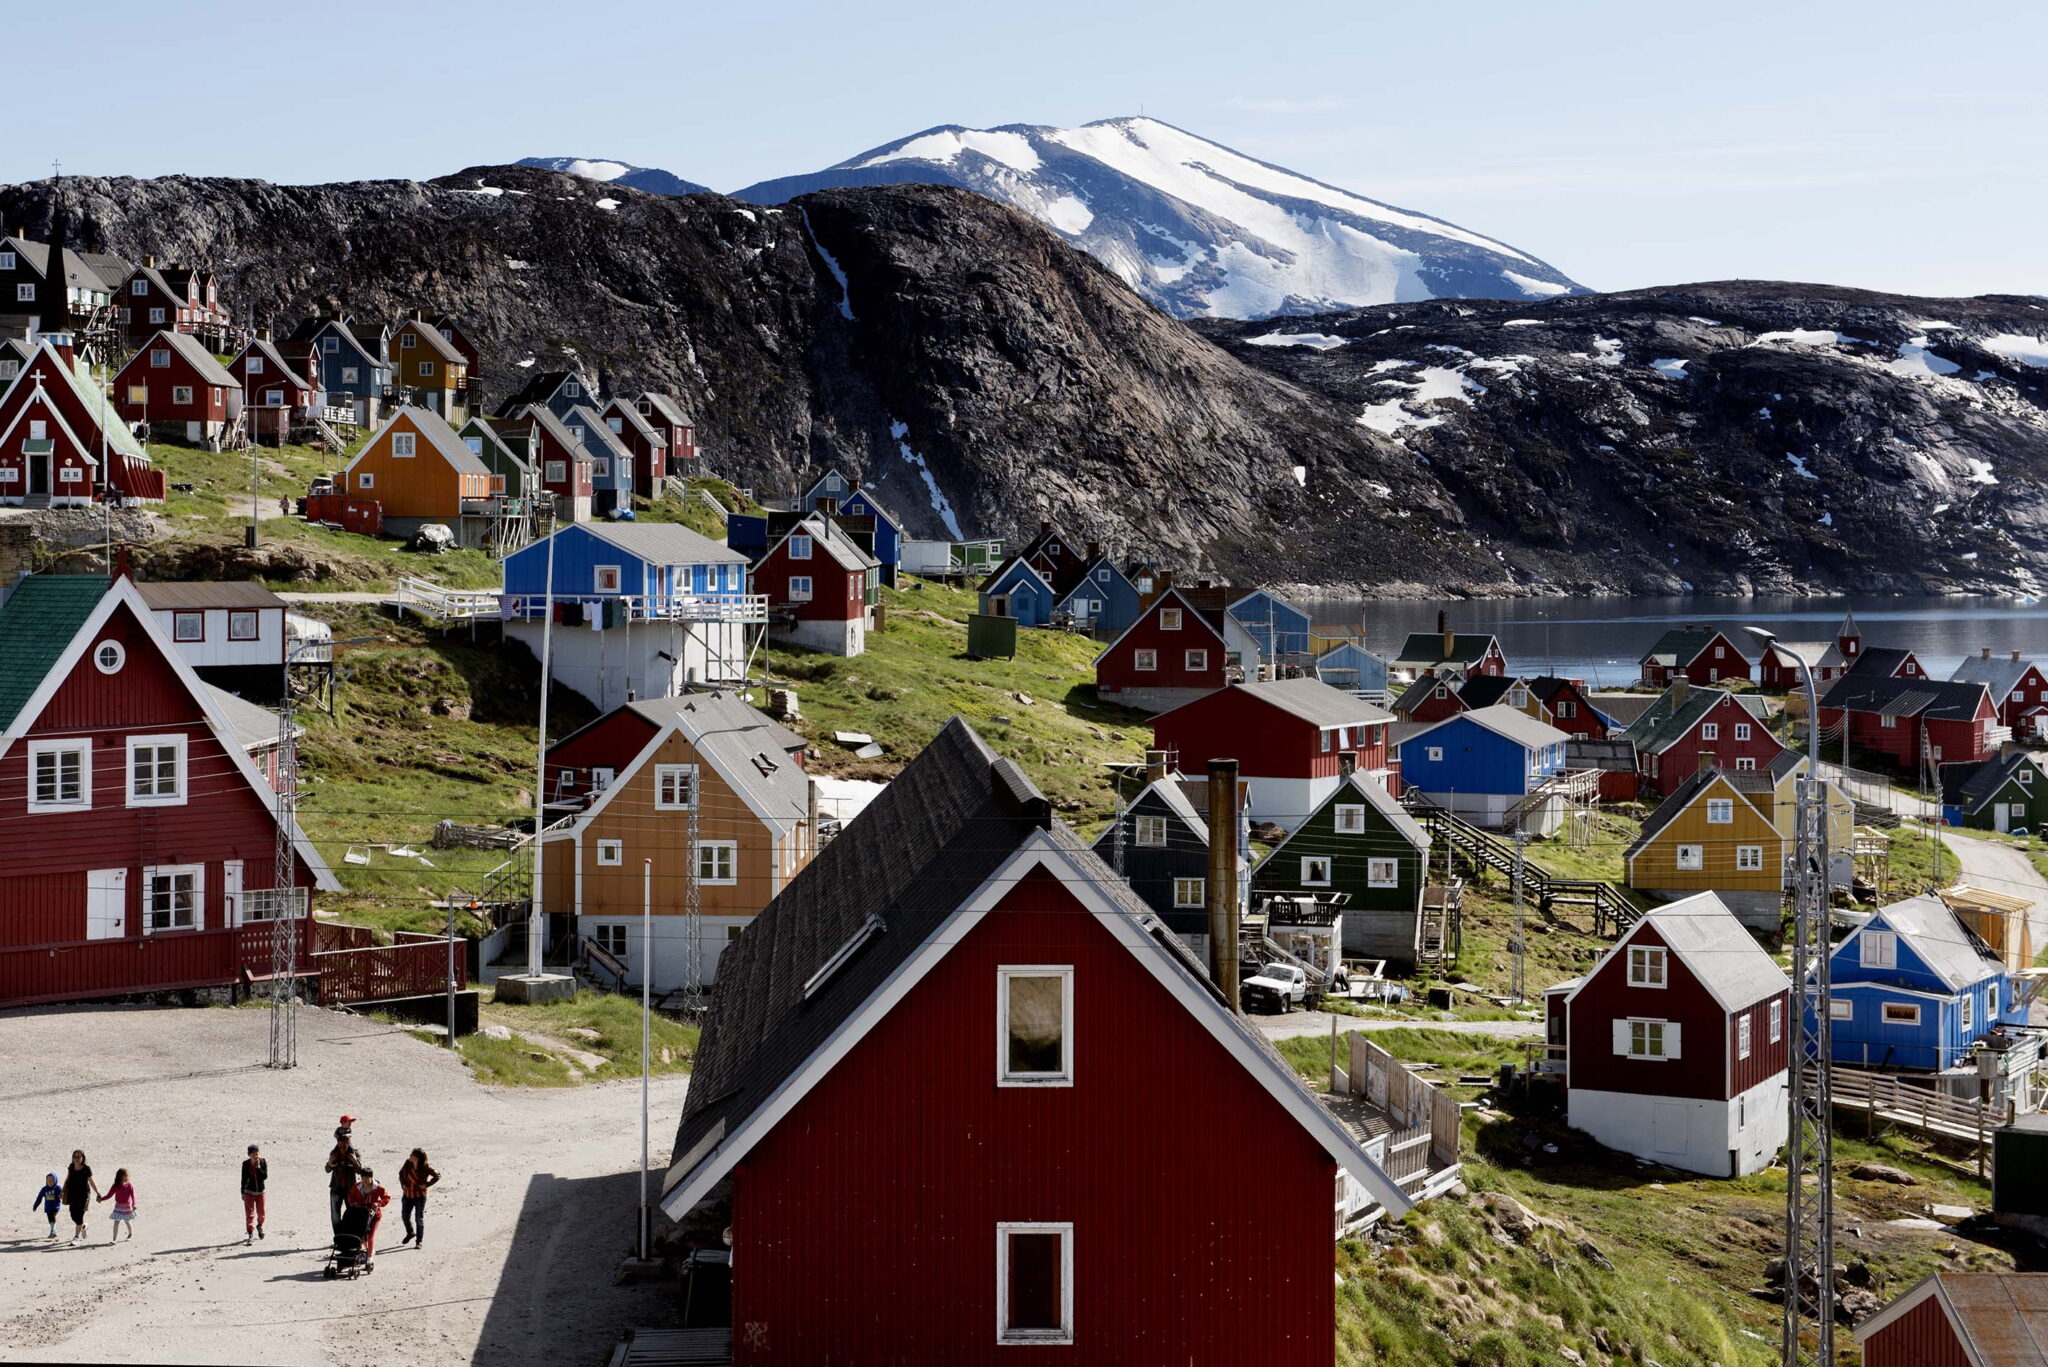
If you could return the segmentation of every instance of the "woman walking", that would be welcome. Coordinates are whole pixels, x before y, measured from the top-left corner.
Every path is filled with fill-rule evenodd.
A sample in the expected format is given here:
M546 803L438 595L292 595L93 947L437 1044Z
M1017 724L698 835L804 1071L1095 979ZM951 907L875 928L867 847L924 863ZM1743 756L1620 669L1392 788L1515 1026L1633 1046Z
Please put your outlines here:
M123 1227L127 1228L127 1237L131 1242L133 1237L133 1222L136 1211L136 1192L126 1168L121 1168L116 1171L113 1183L99 1199L103 1201L111 1199L114 1203L114 1209L110 1217L110 1243L118 1241Z
M100 1194L91 1169L82 1150L74 1150L63 1181L63 1198L74 1224L74 1233L70 1242L77 1242L86 1238L85 1217L93 1199Z
M264 1237L265 1207L265 1189L268 1174L267 1160L261 1156L259 1146L251 1143L247 1149L247 1155L240 1168L240 1189L245 1217L245 1245Z
M422 1148L414 1148L400 1171L402 1219L407 1232L402 1244L409 1242L423 1248L424 1212L428 1190L441 1180L441 1174L430 1165L426 1151Z
M330 1175L330 1200L332 1225L339 1230L348 1195L363 1168L361 1155L352 1142L353 1117L344 1115L334 1133L335 1143L325 1163L325 1169Z

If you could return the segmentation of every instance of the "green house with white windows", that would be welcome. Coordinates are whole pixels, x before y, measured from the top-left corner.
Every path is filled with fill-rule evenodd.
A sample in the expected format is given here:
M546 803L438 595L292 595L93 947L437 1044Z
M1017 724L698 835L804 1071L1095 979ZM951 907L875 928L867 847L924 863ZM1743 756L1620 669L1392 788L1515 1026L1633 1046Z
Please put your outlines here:
M1371 778L1354 772L1298 827L1268 853L1252 872L1253 902L1264 896L1304 894L1346 894L1342 909L1342 949L1347 957L1383 959L1406 966L1414 964L1427 877L1431 837L1386 790Z
M1952 825L2004 832L2023 830L2038 833L2048 824L2048 773L2030 751L2015 749L1978 763L1945 764L1940 771L1944 823Z

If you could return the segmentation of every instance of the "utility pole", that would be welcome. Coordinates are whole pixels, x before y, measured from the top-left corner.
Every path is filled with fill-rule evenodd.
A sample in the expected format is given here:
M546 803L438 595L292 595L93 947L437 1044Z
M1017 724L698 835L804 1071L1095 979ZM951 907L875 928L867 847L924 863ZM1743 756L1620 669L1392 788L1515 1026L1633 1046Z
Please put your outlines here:
M543 965L543 941L545 932L544 881L545 850L542 837L546 826L547 783L546 756L548 745L548 707L551 688L551 659L552 629L555 612L555 582L553 576L555 547L554 528L551 518L545 558L544 608L538 714L537 753L537 778L532 853L531 904L528 926L527 971L529 977L540 978Z
M295 696L288 667L280 713L276 756L275 835L272 886L268 894L272 928L271 1019L269 1068L288 1069L297 1066L297 1013L296 968L300 936L311 932L303 891L296 884L295 812L297 782ZM245 893L243 912L251 910Z
M691 774L691 798L687 816L687 864L684 920L685 950L684 995L683 1010L692 1020L701 1019L707 1007L702 985L703 965L700 858L702 849L699 838L702 790L700 769Z
M641 1157L639 1178L638 1257L644 1264L650 1257L651 1212L648 1199L650 1140L649 1136L651 1056L651 986L653 955L651 897L652 859L643 859L643 906L640 966L642 1006L642 1051Z
M1513 874L1513 961L1511 994L1513 1002L1519 1007L1525 1000L1526 946L1525 942L1526 930L1523 893L1524 853L1527 837L1526 832L1518 827L1515 833L1515 858Z

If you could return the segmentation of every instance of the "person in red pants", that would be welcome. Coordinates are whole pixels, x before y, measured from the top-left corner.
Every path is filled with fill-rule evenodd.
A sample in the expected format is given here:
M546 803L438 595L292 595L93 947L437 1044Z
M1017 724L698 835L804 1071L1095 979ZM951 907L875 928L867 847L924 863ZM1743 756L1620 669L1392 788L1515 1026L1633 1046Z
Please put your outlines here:
M245 1217L245 1245L263 1237L266 1216L265 1193L268 1172L266 1159L262 1156L258 1145L250 1144L247 1149L247 1155L240 1169L240 1187Z
M358 1181L347 1192L346 1205L369 1208L371 1220L364 1239L365 1271L373 1271L375 1238L382 1211L390 1202L388 1191L375 1181L372 1169L365 1167L360 1170Z

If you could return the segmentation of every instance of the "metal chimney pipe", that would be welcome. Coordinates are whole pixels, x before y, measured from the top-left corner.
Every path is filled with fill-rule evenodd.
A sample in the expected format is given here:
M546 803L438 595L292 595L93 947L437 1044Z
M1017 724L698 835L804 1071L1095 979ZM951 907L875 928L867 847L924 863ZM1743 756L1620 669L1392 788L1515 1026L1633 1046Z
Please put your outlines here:
M1144 773L1147 784L1159 781L1165 777L1167 766L1167 750L1148 749L1146 753Z
M1211 759L1208 764L1209 792L1209 853L1207 891L1210 975L1233 1013L1241 1012L1240 972L1240 929L1237 893L1238 761L1234 759Z

